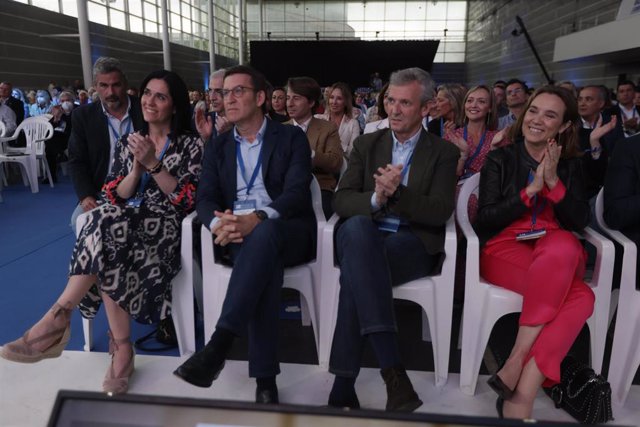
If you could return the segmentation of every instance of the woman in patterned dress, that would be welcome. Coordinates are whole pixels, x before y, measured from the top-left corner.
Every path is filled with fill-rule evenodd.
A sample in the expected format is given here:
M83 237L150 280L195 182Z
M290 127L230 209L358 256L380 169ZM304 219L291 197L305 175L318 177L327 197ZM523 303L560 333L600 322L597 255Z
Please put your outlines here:
M129 338L131 318L142 323L156 323L170 311L171 281L180 269L180 225L182 220L194 207L195 190L200 172L203 144L199 137L190 133L189 101L186 85L178 75L169 71L161 70L148 74L141 86L141 103L145 125L140 133L125 135L117 144L111 171L103 188L101 205L90 212L73 250L68 284L52 308L21 338L3 346L1 357L18 362L29 363L60 356L69 339L71 311L78 304L84 317L93 317L100 303L104 302L110 329L110 351L112 359L103 383L104 392L115 394L126 392L134 366L134 352Z

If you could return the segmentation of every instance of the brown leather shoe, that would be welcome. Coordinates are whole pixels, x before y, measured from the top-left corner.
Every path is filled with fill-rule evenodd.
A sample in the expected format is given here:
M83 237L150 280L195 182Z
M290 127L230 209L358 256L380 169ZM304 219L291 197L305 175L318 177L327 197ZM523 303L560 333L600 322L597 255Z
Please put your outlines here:
M111 331L108 332L110 340L109 345L109 354L113 357L105 376L103 383L103 391L109 395L118 394L122 394L127 392L130 378L134 370L134 364L135 352L133 346L131 346L131 356L128 363L120 372L116 374L113 364L114 353L120 350L119 344L125 344L130 343L130 337L119 339L114 339Z
M386 411L412 412L423 404L414 389L404 367L400 365L394 367L382 369L381 374L387 387L387 396Z
M49 358L56 358L61 355L70 338L70 327L71 309L64 307L56 302L51 309L54 319L62 315L65 320L65 326L61 328L57 328L37 337L30 337L30 330L26 331L22 337L3 346L0 356L8 360L21 363L34 363ZM55 337L60 337L47 348L41 351L33 348L34 344L47 340L50 340Z

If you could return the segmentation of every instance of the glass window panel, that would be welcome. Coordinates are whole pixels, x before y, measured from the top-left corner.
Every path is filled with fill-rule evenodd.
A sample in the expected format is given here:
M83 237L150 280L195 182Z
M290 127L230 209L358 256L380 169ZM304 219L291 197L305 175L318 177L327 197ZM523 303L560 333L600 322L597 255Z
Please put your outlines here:
M284 6L281 4L275 4L265 3L265 11L264 15L266 21L273 21L278 20L282 21L285 19Z
M446 23L446 21L442 20L443 21L428 20L426 23L426 30L430 32L439 32L440 36L444 35L443 34L443 29L447 28Z
M110 9L115 9L119 11L124 11L125 9L124 0L109 0L108 4Z
M384 16L380 19L395 20L405 20L405 2L397 1L399 2L387 2L384 6L380 7L384 12ZM368 4L367 8L371 7Z
M457 19L466 20L466 1L450 1L448 5L447 17L450 19Z
M146 35L153 37L158 37L158 25L156 22L152 21L145 20L145 31Z
M128 6L129 14L134 15L141 17L142 15L142 7L141 0L128 0Z
M29 0L15 0L15 1L26 4L29 4Z
M91 22L94 22L105 25L108 25L108 23L106 7L92 2L88 2L87 6L88 18Z
M45 0L32 0L32 5L41 8L54 12L60 12L59 10L59 6L57 1Z
M365 20L380 20L385 19L385 2L379 1L374 1L370 2L367 2L365 9ZM394 9L399 9L403 8L399 6L396 6L387 8L387 13ZM404 16L404 10L402 10L402 19Z
M380 34L378 37L380 39L384 38L385 39L404 39L405 35L404 31L384 31L386 32Z
M464 62L465 60L465 54L463 53L446 53L445 58L445 62Z
M110 10L110 26L116 28L124 30L126 30L126 23L125 16L124 12L123 12L116 10Z
M324 20L324 9L322 4L317 2L312 2L308 1L305 3L306 11L306 19L309 20L320 20L318 21Z
M305 28L304 22L300 21L290 21L285 24L284 29L285 33L303 33L305 30L304 26Z
M170 12L177 13L179 14L181 10L180 9L180 0L170 0L168 3L168 7Z
M465 50L465 43L463 42L453 42L449 41L445 43L445 52L449 53L450 52L464 52Z
M408 1L406 5L406 20L426 20L426 7L425 2L412 1Z
M144 28L142 19L134 16L129 16L129 19L130 31L136 33L142 33L144 32Z
M152 4L145 0L144 5L144 19L150 21L158 23L158 9L156 5Z
M172 29L180 31L181 29L181 20L180 16L174 13L170 13L170 18L169 23L170 21L170 26Z
M183 0L181 11L181 15L184 17L188 18L193 19L192 14L193 13L192 8L190 5L184 3L184 1Z
M332 2L330 3L325 3L325 21L340 21L345 19L345 4Z
M446 19L447 15L447 2L442 1L434 2L430 1L426 3L427 7L426 14L428 20L433 20Z
M365 21L364 31L383 31L385 28L385 21Z
M412 32L418 32L422 35L423 33L424 35L425 25L424 21L405 21L404 24L405 31Z
M352 20L364 20L365 13L365 9L366 9L363 5L363 3L359 2L356 4L350 2L347 5L347 19Z
M447 24L447 29L450 31L465 31L466 27L466 22L463 20L448 20L446 26Z
M78 15L77 10L77 1L75 0L63 0L62 6L64 14L69 16L76 17L76 19Z
M444 61L444 54L442 53L436 53L435 57L434 58L434 62L439 63L445 62Z
M192 22L190 19L183 17L182 20L182 31L186 33L192 33L193 31L191 27Z

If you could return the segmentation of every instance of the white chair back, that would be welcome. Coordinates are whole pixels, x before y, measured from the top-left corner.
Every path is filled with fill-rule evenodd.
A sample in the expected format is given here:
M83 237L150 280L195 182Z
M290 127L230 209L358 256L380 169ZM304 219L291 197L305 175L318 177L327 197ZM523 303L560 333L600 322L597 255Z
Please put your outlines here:
M6 127L4 123L5 122L0 121L0 137L4 137L6 132ZM0 147L0 153L2 152Z

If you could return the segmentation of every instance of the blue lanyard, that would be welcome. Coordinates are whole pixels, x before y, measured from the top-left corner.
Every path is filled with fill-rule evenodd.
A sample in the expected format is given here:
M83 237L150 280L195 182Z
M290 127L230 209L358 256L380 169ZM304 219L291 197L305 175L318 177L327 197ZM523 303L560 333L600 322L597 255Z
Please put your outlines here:
M107 116L105 116L108 125L115 137L116 141L120 139L121 136L116 130ZM125 135L131 132L131 118L127 116L127 127L125 131Z
M147 172L145 172L141 178L137 194L136 196L139 197L141 196L143 192L151 177L151 175ZM163 158L170 143L170 137L168 136L167 135L166 142L158 160L162 161Z
M537 218L537 215L543 211L547 202L543 198L538 208L538 195L536 194L533 198L532 214L531 225L531 230L534 230ZM528 179L528 185L533 181L535 174L536 173L531 170L530 169Z
M411 153L408 159L401 172L401 182L403 182L406 175L408 171L410 165L412 161L413 155L415 151L415 146L414 149Z
M471 156L465 161L464 165L464 169L465 173L468 168L469 168L471 164L479 154L481 150L485 140L486 133L486 129L485 129L480 140L478 145L472 156ZM465 125L463 133L463 137L466 142L467 140L468 135L467 130L467 126Z
M443 117L440 117L440 135L442 139L444 136L444 122Z
M242 157L240 145L242 143L238 142L236 144L236 151L238 166L240 169L242 177L246 185L246 195L248 196L254 184L261 167L262 153L264 145L261 145L257 161L251 177L248 183L246 177L246 171L244 162Z

